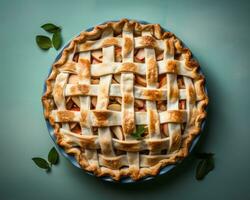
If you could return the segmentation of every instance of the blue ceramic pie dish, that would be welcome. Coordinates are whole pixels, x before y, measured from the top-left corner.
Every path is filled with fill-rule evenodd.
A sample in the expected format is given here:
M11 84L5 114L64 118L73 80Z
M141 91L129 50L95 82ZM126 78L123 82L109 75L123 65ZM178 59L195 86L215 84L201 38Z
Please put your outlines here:
M168 165L162 168L159 173L155 176L148 176L141 179L137 181L135 181L129 177L123 177L118 181L116 181L109 176L97 177L100 178L102 180L110 182L121 183L129 183L142 182L153 179L169 172L176 167L176 165L180 164L182 161L182 160L175 164ZM67 158L72 164L78 168L81 168L79 164L77 162L74 157L68 154L64 151L64 149L57 145L57 148L61 154ZM46 124L50 135L54 142L57 144L56 139L53 128L49 122L50 121L46 120ZM193 140L193 141L189 149L190 154L191 153L198 141L200 139L201 133ZM66 45L65 45L57 56L54 62L54 63L59 60L63 51L67 46L68 48L69 43ZM203 132L205 124L205 119L202 123L201 128L201 132ZM149 24L149 23L145 21L137 20L138 21L142 24ZM90 175L95 176L93 173L86 171L85 172ZM93 27L86 29L88 32L93 30ZM46 84L44 84L43 93L46 91ZM205 86L205 90L207 94L207 89ZM49 74L51 73L51 69L50 68ZM200 73L203 74L201 70L200 68ZM186 46L183 42L181 43L185 46ZM192 56L197 60L194 55ZM168 30L164 29L162 30L166 31ZM106 23L108 22L104 22L103 24Z

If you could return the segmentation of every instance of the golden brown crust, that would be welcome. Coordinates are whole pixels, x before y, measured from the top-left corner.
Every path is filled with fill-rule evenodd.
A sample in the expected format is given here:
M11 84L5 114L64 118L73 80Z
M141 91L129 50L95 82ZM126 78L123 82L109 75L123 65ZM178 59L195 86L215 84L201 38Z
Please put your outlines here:
M167 62L166 68L166 72L171 73L178 74L178 62L174 60L171 60Z
M157 46L157 44L155 40L152 36L142 36L141 44L143 47L150 48L156 48Z
M168 93L170 94L168 94L170 98L169 101L171 102L175 102L179 97L179 91L178 86L174 87L174 85L171 85L169 88Z
M168 143L168 141L160 139L161 140L151 140L153 139L146 141L147 144L149 148L149 150L154 150L152 151L157 150L163 150L165 147L166 149L166 147Z
M148 89L143 91L143 97L144 95L146 99L154 101L161 100L162 100L163 95L163 91L156 89Z
M149 132L149 133L154 134L156 133L156 130L159 125L159 120L157 116L159 114L155 112L157 111L151 110L147 111L149 112L149 121L150 119L148 128Z
M60 69L61 71L70 73L74 74L78 73L75 71L77 70L76 67L76 63L74 62L68 62L63 65L62 66Z
M108 119L112 113L111 111L105 110L95 110L91 111L93 112L95 118L94 119L93 125L99 127L103 127L108 126Z
M156 156L148 156L147 163L147 165L152 166L154 166L162 160L160 157ZM152 173L156 175L157 173L158 172L154 172Z
M117 69L119 70L116 71L116 73L127 72L133 72L133 73L137 72L137 65L136 64L127 62L128 63L122 63L121 67Z
M146 76L147 74L147 80L150 85L153 85L157 83L158 81L158 68L156 60L154 58L150 58L147 63L147 71Z
M169 120L170 118L169 122L178 123L184 123L186 118L186 112L182 110L169 110L168 112L169 116Z
M58 101L60 102L63 101L64 96L63 95L63 87L57 84L54 86L54 90L53 93L55 102Z
M105 39L102 45L104 46L102 47L116 46L118 46L118 42L116 38L108 38L106 39Z
M75 85L72 85L72 87L70 89L71 94L74 95L80 95L78 94L87 95L89 92L89 85L83 84L79 84Z
M88 127L89 129L88 122L88 111L81 110L83 111L81 111L80 124L84 127Z
M82 140L81 141L81 145L83 148L90 149L96 149L98 148L95 142L96 141L96 137L98 136L87 136L89 137L84 136L86 137Z
M180 131L177 131L173 133L171 144L171 148L170 151L173 152L179 149L179 146L180 148L182 138L181 133Z
M110 156L110 157L113 156L112 145L111 141L107 138L102 138L101 142L100 143L101 147L101 151L103 155Z
M133 103L133 96L131 94L127 93L124 94L124 100L123 98L124 104L128 104L129 105Z
M128 151L132 152L138 152L140 149L140 143L142 142L138 141L119 141L119 150L126 151L130 150Z
M189 104L194 104L196 101L196 95L195 90L192 86L188 86L187 90L188 90L187 100L191 103Z
M122 126L124 134L132 134L134 132L135 128L134 118L134 114L129 112L124 112L123 117L123 121Z
M67 153L73 154L82 168L92 172L97 176L111 175L113 179L118 180L123 176L130 176L135 180L137 180L148 175L156 175L162 167L171 164L173 164L187 156L189 151L189 148L194 138L199 134L201 123L207 115L205 109L208 103L208 98L205 91L205 80L203 76L199 74L197 70L199 66L197 62L192 59L191 52L187 49L182 47L178 39L171 32L162 32L160 26L152 24L143 25L135 21L130 21L126 19L123 19L117 22L111 22L97 26L91 31L82 33L72 41L68 47L63 50L61 58L53 65L52 70L46 81L46 91L42 98L45 118L48 119L53 108L53 95L55 101L63 97L63 87L54 84L55 79L60 70L72 73L76 73L76 65L73 63L68 64L67 59L70 53L74 52L77 48L77 44L82 43L81 50L90 48L95 42L84 42L89 39L97 39L106 28L111 28L116 32L121 32L122 28L132 29L136 32L140 32L144 30L150 31L158 39L166 39L169 54L174 55L175 51L178 53L186 53L186 60L185 62L188 70L193 70L196 78L194 82L194 86L198 103L197 110L193 112L191 119L190 128L186 130L185 134L188 136L182 139L182 148L176 153L164 159L161 159L153 156L147 160L148 164L152 167L148 168L140 168L132 167L115 170L105 167L101 167L89 164L88 160L79 148L73 146L64 139L65 135L60 133L60 128L59 124L51 122L54 129L58 144L64 148ZM146 36L144 36L142 43L145 47L156 48L157 44L154 38ZM104 126L109 115L108 113L98 113L98 110L95 115L98 123L102 126ZM92 139L84 140L83 144L89 148L97 148L94 142L94 135ZM152 100L160 99L162 95L161 93L153 91L149 91L147 95L149 96L153 96ZM126 144L124 143L122 148L127 149L132 149L136 151L138 148L138 144ZM104 45L117 45L117 41L115 39L105 41ZM175 113L172 117L177 120L182 119L182 117ZM193 101L192 91L189 87L190 101ZM113 167L118 168L117 163L115 163ZM178 136L173 141L179 141ZM112 165L108 160L106 165ZM175 91L170 91L174 94L178 93ZM72 118L71 113L67 117ZM60 116L65 120L64 116Z
M57 114L58 120L61 122L68 122L73 121L74 117L74 113L71 111L58 111Z
M130 38L126 37L124 39L124 57L125 57L132 51L133 47L132 44L133 46L133 42Z
M83 84L78 84L77 87L79 91L83 94L88 94L89 90L89 85Z
M117 169L116 170L120 168L121 166L122 168L121 156L115 157L110 158L108 157L101 156L101 160L103 165L106 167L113 169Z
M174 55L175 51L174 44L174 37L172 37L166 41L167 50L168 54L173 55Z
M85 79L89 79L91 78L90 71L90 61L86 59L80 58L79 61L80 67L79 74L79 78L80 80Z

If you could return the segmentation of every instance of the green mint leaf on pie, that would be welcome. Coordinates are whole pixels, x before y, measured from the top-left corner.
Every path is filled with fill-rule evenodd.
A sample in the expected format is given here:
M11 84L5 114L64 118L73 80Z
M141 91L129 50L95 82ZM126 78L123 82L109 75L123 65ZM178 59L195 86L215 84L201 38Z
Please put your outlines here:
M132 133L132 136L137 139L141 139L142 134L145 132L145 129L143 125L139 125L138 127L137 125L136 132Z
M61 30L61 28L51 23L48 23L41 26L41 28L42 28L46 31L50 33L54 33Z
M209 157L201 160L200 160L197 166L196 171L196 179L198 180L202 180L208 173L214 169L214 160L212 156Z
M48 170L50 170L50 168L49 163L44 159L39 157L36 157L32 158L32 159L36 165L40 168Z
M49 38L46 36L41 35L37 35L36 38L36 42L39 47L44 50L47 50L52 47L52 44L50 38Z
M54 146L50 151L48 155L48 160L52 166L53 163L53 165L57 164L59 159L59 155Z
M62 44L62 39L60 31L58 31L54 33L52 39L53 46L54 46L57 51L61 46Z

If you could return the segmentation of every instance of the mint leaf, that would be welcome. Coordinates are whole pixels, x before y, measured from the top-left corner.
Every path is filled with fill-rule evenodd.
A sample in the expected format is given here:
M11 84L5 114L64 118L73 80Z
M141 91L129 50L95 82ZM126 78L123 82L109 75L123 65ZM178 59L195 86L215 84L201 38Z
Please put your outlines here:
M62 39L60 31L58 31L54 33L52 39L53 46L54 46L57 51L61 46L62 44Z
M32 158L32 159L38 167L43 169L50 170L50 168L49 163L44 159L39 157L36 157Z
M214 169L214 160L212 156L211 157L204 159L201 160L198 164L196 170L196 179L198 180L202 180L208 173Z
M131 134L134 138L139 139L141 139L141 137L145 131L145 127L142 125L138 125L140 126L137 126L136 130L137 131Z
M48 155L48 160L52 166L53 163L53 165L57 164L59 159L59 155L54 146L50 151Z
M143 125L139 125L138 127L137 125L137 131L139 134L143 134L145 131L145 127Z
M141 139L141 135L136 132L131 134L133 135L132 136L136 139Z
M49 38L46 36L41 35L37 35L36 38L36 42L39 47L44 50L47 50L52 47L51 41L50 38Z
M41 28L42 28L46 31L50 33L54 33L61 30L61 28L51 23L48 23L41 26Z

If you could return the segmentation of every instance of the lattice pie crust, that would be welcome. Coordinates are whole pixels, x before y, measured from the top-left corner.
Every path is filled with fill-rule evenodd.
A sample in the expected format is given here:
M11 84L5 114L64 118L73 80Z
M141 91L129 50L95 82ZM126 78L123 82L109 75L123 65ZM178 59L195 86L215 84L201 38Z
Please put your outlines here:
M91 32L83 32L77 37L71 41L69 46L64 49L59 60L53 64L52 70L46 82L46 91L42 99L45 117L53 127L57 142L68 154L72 154L83 169L93 172L97 176L110 175L113 179L118 180L124 176L129 176L133 179L137 180L148 175L156 175L163 166L176 163L188 155L190 145L201 129L201 123L206 115L205 109L208 103L208 98L204 89L205 78L199 71L199 63L192 58L190 50L182 46L180 40L173 34L169 32L164 32L158 24L145 24L125 19L115 22L110 22L96 26ZM141 138L135 138L134 134L138 125L144 126L145 130Z

